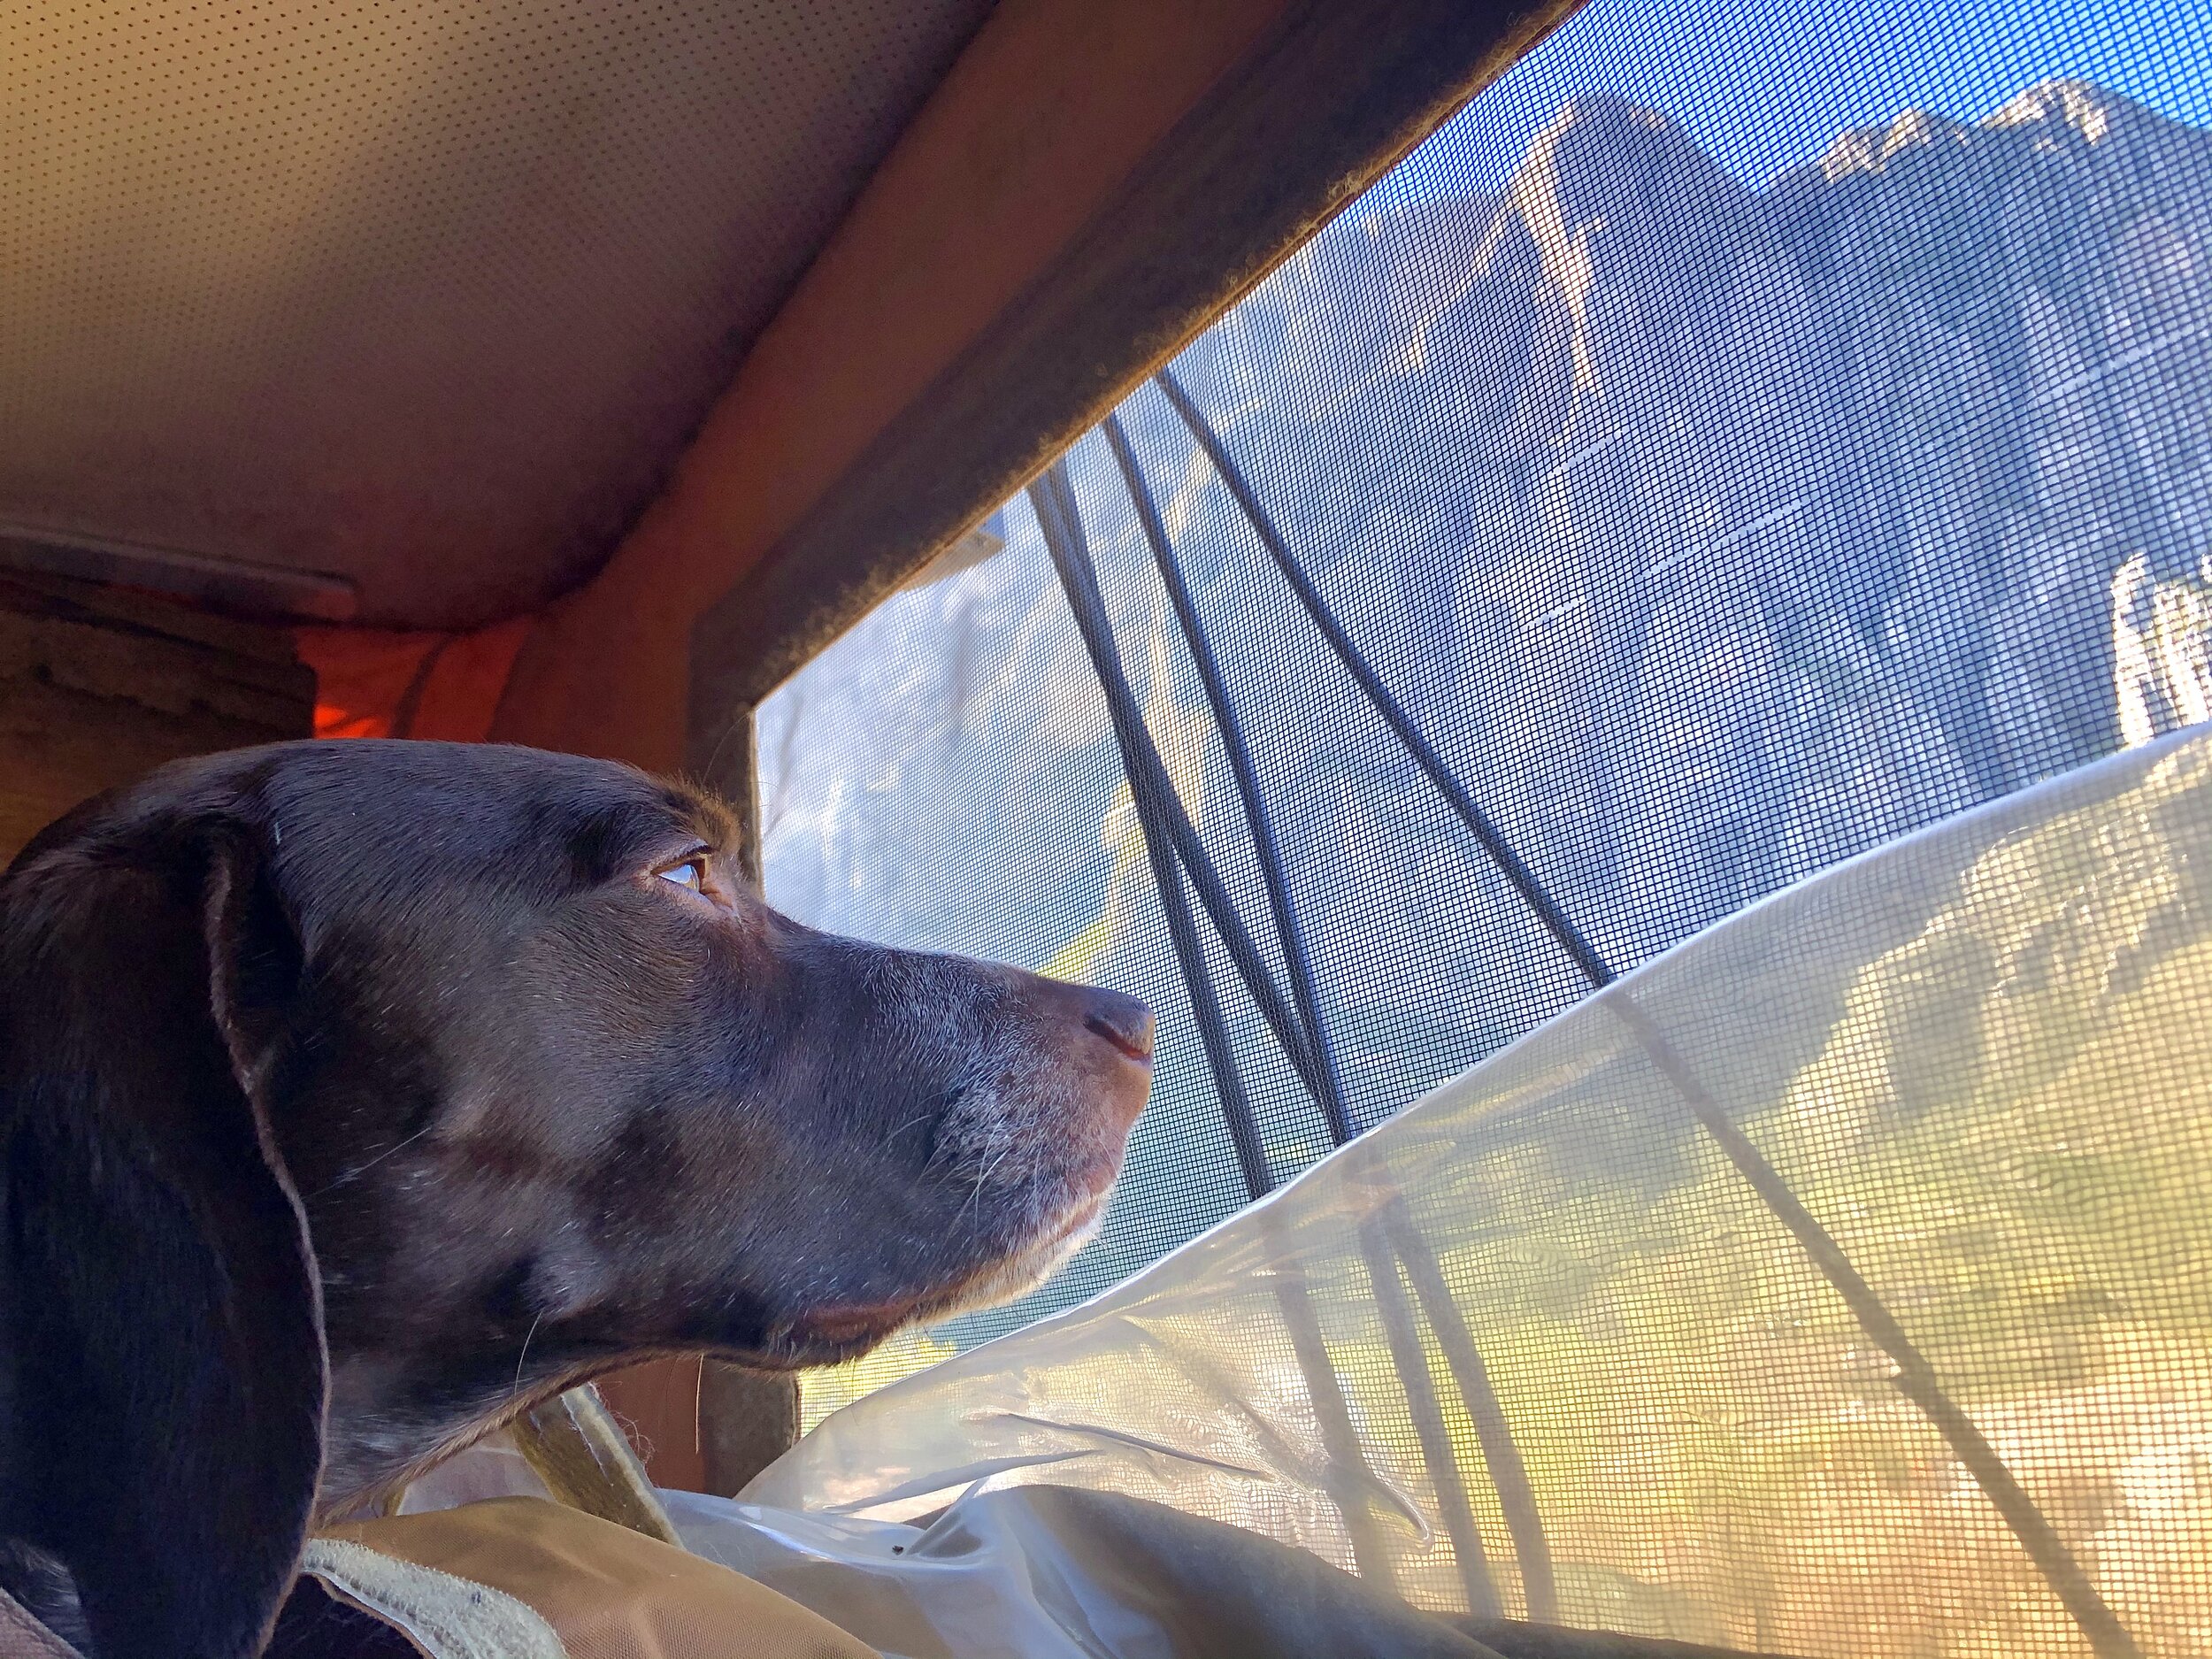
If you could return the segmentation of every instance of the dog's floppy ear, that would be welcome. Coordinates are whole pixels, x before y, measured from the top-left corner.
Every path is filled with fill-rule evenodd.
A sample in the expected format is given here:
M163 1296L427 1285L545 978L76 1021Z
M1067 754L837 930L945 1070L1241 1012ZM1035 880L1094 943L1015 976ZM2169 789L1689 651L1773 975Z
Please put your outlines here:
M319 1285L302 1210L273 1139L261 1086L280 1056L283 1010L298 976L298 947L253 826L207 804L165 814L134 801L28 849L0 887L0 1309L12 1302L13 1443L0 1446L0 1491L12 1491L11 1524L68 1563L100 1658L247 1659L262 1647L296 1568L319 1477L326 1379Z

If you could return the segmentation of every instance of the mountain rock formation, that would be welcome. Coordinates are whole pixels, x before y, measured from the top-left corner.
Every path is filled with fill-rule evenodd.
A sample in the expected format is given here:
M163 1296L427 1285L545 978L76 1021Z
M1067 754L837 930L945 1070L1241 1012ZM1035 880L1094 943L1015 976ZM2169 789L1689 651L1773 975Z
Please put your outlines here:
M2047 82L1971 127L1921 113L1839 138L1822 160L1750 188L1661 113L1596 99L1567 105L1499 196L1353 211L1256 290L1177 365L1348 626L1520 850L1617 966L1628 967L1787 881L1966 807L2212 712L2212 138L2085 84ZM1045 963L1119 902L1133 919L1088 965L1168 1010L1160 1094L1132 1179L1175 1185L1172 1212L1133 1195L1074 1294L1189 1233L1239 1196L1156 909L1127 905L1114 883L1144 878L1103 707L1025 505L1012 508L1004 553L890 603L782 693L762 719L770 892L811 920L887 938ZM1354 695L1156 393L1125 410L1258 751L1360 1115L1371 1122L1570 1002L1581 985ZM1130 665L1171 749L1203 711L1113 465L1092 442L1072 466ZM1255 919L1265 911L1217 745L1188 793ZM1324 1149L1286 1076L1254 1060L1271 1145L1286 1171Z

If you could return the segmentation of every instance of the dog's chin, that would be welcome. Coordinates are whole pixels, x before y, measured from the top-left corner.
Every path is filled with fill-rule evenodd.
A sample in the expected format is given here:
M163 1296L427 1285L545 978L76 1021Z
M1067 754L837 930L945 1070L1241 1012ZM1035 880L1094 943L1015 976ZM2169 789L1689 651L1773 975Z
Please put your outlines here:
M939 1292L902 1303L821 1311L800 1318L780 1347L786 1350L764 1362L780 1367L813 1367L856 1359L905 1326L1006 1304L1046 1282L1095 1235L1106 1209L1107 1188L1074 1201L1041 1229L1033 1241Z
M1105 1210L1106 1194L1102 1192L1077 1203L1036 1242L961 1287L950 1305L934 1311L932 1317L941 1317L1004 1305L1035 1289L1052 1277L1097 1234Z

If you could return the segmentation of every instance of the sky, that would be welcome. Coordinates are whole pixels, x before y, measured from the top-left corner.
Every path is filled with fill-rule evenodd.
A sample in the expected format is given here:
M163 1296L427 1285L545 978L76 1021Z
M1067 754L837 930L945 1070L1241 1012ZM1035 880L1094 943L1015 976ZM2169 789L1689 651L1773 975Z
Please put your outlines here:
M2212 0L2126 0L2102 7L2076 0L2042 6L1985 0L1594 0L1368 194L1366 205L1494 191L1568 96L1608 92L1666 112L1692 131L1716 158L1754 186L1818 156L1846 129L1885 123L1909 108L1928 109L1962 121L1983 119L2026 86L2051 78L2085 79L2195 126L2212 122Z

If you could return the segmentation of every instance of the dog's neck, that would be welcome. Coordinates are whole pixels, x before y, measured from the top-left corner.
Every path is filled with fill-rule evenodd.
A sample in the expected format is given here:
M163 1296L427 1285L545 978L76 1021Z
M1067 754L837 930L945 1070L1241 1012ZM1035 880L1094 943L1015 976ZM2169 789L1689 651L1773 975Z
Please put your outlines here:
M512 1356L471 1370L468 1375L428 1376L404 1362L379 1356L334 1361L324 1468L315 1509L326 1523L380 1495L396 1491L538 1403L613 1366L603 1356L596 1363L548 1343L533 1343L534 1353Z

